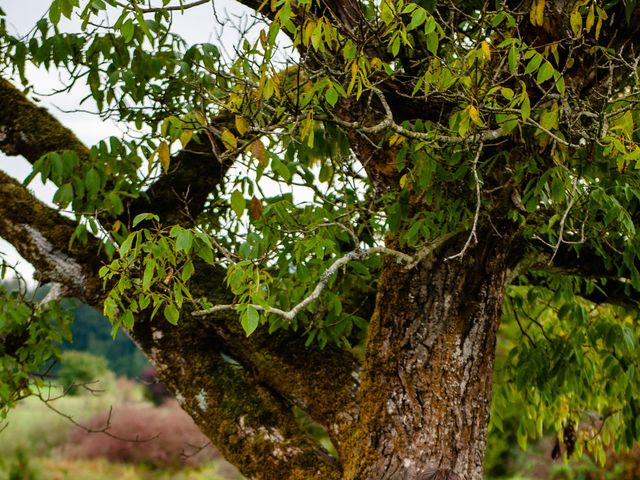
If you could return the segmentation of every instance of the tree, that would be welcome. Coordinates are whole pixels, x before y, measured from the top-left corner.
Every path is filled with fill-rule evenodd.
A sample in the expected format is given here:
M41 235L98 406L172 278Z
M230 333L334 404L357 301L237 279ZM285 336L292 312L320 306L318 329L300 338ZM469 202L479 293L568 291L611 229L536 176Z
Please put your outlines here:
M73 221L36 200L26 187L0 172L0 232L62 296L74 296L105 312L116 328L126 329L159 370L159 376L220 451L250 478L333 479L482 478L498 326L520 332L514 340L502 342L491 426L498 429L509 400L523 408L517 434L520 444L553 428L569 451L586 446L601 457L611 438L618 449L639 439L638 326L639 184L640 11L634 0L535 0L531 2L340 1L240 0L255 13L255 24L229 58L213 44L187 45L170 32L172 16L194 8L209 16L213 1L164 2L53 0L49 13L25 39L1 30L5 75L16 74L26 86L25 64L64 70L70 84L85 83L100 114L130 125L129 133L88 148L6 77L0 84L0 150L9 155L21 155L33 163L33 173L57 183L56 203L76 214ZM30 306L13 323L3 355L14 388L0 390L3 406L26 394L38 356L28 354L52 334L39 306ZM333 458L298 426L291 409L297 407L326 428L340 458ZM57 29L61 16L81 18L83 31L68 34Z

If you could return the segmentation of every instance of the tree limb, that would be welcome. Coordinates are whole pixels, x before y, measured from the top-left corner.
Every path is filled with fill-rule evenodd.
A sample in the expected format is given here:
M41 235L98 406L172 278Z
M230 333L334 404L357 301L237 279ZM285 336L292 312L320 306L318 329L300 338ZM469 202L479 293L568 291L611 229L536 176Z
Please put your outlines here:
M199 322L185 321L174 327L166 322L147 321L137 321L133 337L158 368L160 378L169 386L182 406L197 422L199 426L228 459L238 466L247 477L261 479L307 479L328 480L341 478L338 462L298 428L288 405L277 398L251 371L226 359L220 354L225 348L216 332Z
M194 219L203 209L208 195L220 184L231 163L219 161L215 151L224 151L224 147L219 139L213 138L211 143L192 139L183 150L172 157L170 164L170 170L159 178L139 197L130 202L120 220L129 225L136 214L144 212L152 212L158 215L163 223L172 224L192 225ZM0 150L10 156L23 155L31 164L47 153L64 150L74 151L82 160L88 158L89 150L76 136L45 109L36 105L8 81L0 78ZM233 125L233 118L225 113L211 120L213 124L229 128Z
M630 280L625 277L624 268L614 264L606 259L587 244L583 244L579 250L565 246L559 249L553 257L545 255L538 257L527 269L526 275L531 284L540 284L540 276L535 273L542 273L563 276L573 276L593 280L596 284L596 288L591 291L580 292L581 297L598 304L605 303L627 307L637 308L640 303L640 293L631 284Z
M8 81L0 77L0 150L10 156L21 155L31 163L33 163L46 153L63 150L71 150L77 153L80 158L86 158L89 152L82 142L45 109L36 105Z
M77 241L72 248L69 244L76 227L75 223L38 200L22 185L0 170L0 236L12 244L20 254L34 266L41 281L59 283L65 286L65 295L80 297L95 305L102 300L102 286L96 274L101 265L101 258L95 253L99 251L98 241L90 237L87 245L81 246Z
M304 346L301 338L282 332L273 336L261 332L247 340L234 315L221 322L211 321L209 329L223 352L241 360L245 369L287 401L304 409L315 419L326 425L338 446L348 424L356 414L354 398L357 387L357 362L349 353L334 349L317 352ZM35 199L25 187L0 171L0 235L15 245L22 256L34 265L44 281L55 281L67 286L66 295L77 296L100 310L104 295L97 273L104 259L97 255L99 248L97 240L90 238L89 245L70 248L68 243L77 224ZM166 190L174 185L183 192L198 191L197 201L188 208L201 208L209 191L221 180L228 166L222 165L208 152L210 162L203 162L201 151L187 151L176 156L174 167L153 186L145 199L134 202L129 212L145 211L164 215L163 219L187 223L193 219L184 205L166 195ZM29 155L32 162L48 151L30 143L41 140L36 136L20 134L19 126L33 116L57 129L58 134L45 145L51 150L76 149L81 152L87 151L74 135L43 109L35 106L6 81L0 87L15 95L21 106L19 115L11 115L6 104L0 111L0 122L13 139L0 144L0 148L7 153ZM224 284L224 270L218 270L215 276L206 271L194 284L200 283L207 296L211 295L211 281L220 289ZM145 322L142 317L131 333L144 347ZM201 324L191 324L175 334L191 338L203 329ZM144 349L148 356L162 355L155 350ZM184 357L191 364L190 352L185 348ZM333 381L337 375L342 381L337 389Z
M271 335L264 329L259 329L247 338L234 311L219 311L193 322L193 328L208 331L218 338L224 353L233 358L281 396L308 413L313 419L325 426L339 452L345 444L353 423L358 415L356 397L359 386L359 361L347 351L330 346L322 350L304 346L299 333L281 330ZM217 303L232 302L233 296L225 286L225 272L220 268L212 268L204 265L197 268L193 281L193 293L197 296L206 296Z

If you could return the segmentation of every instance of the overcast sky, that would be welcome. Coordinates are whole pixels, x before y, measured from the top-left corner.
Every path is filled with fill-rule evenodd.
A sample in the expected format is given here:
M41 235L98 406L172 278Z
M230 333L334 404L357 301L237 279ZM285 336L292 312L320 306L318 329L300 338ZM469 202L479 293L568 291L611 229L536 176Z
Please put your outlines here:
M81 99L89 93L87 88L76 88L73 92L53 97L41 97L41 104L45 107L84 142L89 146L111 135L121 136L121 130L115 123L102 121L99 117L86 113L64 113L78 108ZM227 50L232 51L239 38L234 32L231 21L219 25L216 21L213 12L212 5L205 5L174 15L172 30L182 36L189 44L207 42L217 43L217 39L221 34ZM9 30L14 34L25 35L39 19L47 14L51 0L0 0L0 7L5 11ZM32 68L27 71L27 75L38 93L45 94L60 84L56 74ZM7 157L0 153L0 168L21 181L32 171L30 165L22 157ZM215 0L217 17L221 19L232 18L246 13L246 8L231 0ZM34 270L17 255L14 249L6 242L0 239L0 251L11 264L18 264L18 269L29 280ZM29 186L40 199L50 204L55 188L50 182L44 186L37 178ZM61 27L70 30L78 29L79 21L65 21Z

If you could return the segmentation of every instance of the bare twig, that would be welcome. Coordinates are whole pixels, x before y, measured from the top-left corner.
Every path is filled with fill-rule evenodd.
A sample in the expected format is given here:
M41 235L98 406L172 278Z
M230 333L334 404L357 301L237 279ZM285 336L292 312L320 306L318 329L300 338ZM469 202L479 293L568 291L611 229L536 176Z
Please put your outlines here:
M335 273L343 266L352 261L363 259L375 254L381 254L393 256L397 258L399 262L403 262L409 265L413 265L415 258L402 252L384 247L373 247L365 250L358 249L350 252L336 260L321 276L313 291L294 307L287 311L274 307L252 304L248 305L259 311L278 315L290 321L294 319L296 315L314 301L319 298L321 292L325 289L330 278ZM239 304L225 304L223 305L216 305L210 308L193 312L192 315L197 316L203 316L220 311L227 310L236 310Z
M152 13L166 11L182 11L202 5L208 3L212 3L212 0L197 0L193 2L188 4L182 4L178 6L153 7L145 8L139 8L139 11L143 13ZM131 8L131 7L121 3L117 2L118 5L122 8Z
M362 133L369 134L374 134L389 129L405 137L418 140L431 141L438 141L446 143L455 144L463 143L467 141L467 137L461 136L452 136L421 132L408 129L397 124L393 119L392 111L383 93L377 89L372 90L379 98L385 111L385 116L381 122L371 126L364 126L359 122L348 122L335 117L329 118L316 117L316 119L337 124L343 127L357 130ZM479 134L480 139L482 142L494 140L506 135L502 128L485 131Z
M444 260L451 260L459 257L462 258L473 240L477 243L477 237L476 230L480 212L481 202L481 183L477 171L477 167L482 151L483 151L484 141L480 141L477 152L472 164L472 169L474 177L476 189L476 207L473 220L472 229L461 251L454 255L448 257Z

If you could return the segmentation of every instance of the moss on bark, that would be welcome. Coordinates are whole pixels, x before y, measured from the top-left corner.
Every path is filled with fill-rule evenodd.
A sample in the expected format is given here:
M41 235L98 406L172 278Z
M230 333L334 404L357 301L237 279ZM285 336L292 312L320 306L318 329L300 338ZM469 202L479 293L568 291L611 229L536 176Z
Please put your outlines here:
M460 235L440 248L434 255L408 271L392 259L387 259L380 279L376 311L371 321L361 387L360 416L343 463L345 471L344 480L367 480L416 478L418 474L431 469L447 469L468 480L480 480L490 400L496 329L499 321L511 237L505 227L505 235L498 238L487 229L482 244L468 250L462 260L445 260L462 249L466 236Z
M197 321L185 321L175 327L165 323L137 322L134 332L135 339L158 367L160 377L171 389L185 409L228 460L238 466L245 475L258 479L316 479L328 480L341 478L339 466L319 445L299 428L292 414L290 406L255 379L248 370L222 356L221 352L224 347L215 331Z
M44 108L37 106L20 91L4 79L0 78L0 149L8 155L22 155L32 163L46 153L63 150L73 150L81 157L88 155L88 150L72 132L64 126Z

